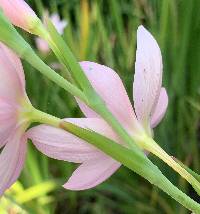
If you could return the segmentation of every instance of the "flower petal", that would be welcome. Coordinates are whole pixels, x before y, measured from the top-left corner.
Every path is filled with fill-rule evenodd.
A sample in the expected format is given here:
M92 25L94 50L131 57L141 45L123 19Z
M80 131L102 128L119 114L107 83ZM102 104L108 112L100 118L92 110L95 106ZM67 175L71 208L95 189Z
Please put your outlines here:
M105 155L102 155L102 157L85 162L78 167L73 173L71 177L69 178L68 182L63 185L65 189L76 190L83 190L91 188L96 186L104 181L112 175L121 165L120 163Z
M102 152L79 138L61 129L45 125L40 125L30 129L27 133L27 137L31 139L38 150L50 157L61 160L65 160L70 162L81 163L88 160L93 159L97 157L102 155ZM73 119L67 119L67 121L71 122L80 126L91 129L107 136L113 139L118 139L112 130L102 119L87 118Z
M4 191L10 187L17 179L18 178L23 167L24 162L26 153L26 145L25 141L26 139L21 136L22 135L16 132L14 135L12 135L0 155L0 197L4 192Z
M160 92L162 80L162 59L160 50L158 45L156 41L150 33L142 26L139 26L137 33L137 47L136 56L135 71L133 87L133 93L134 105L136 113L138 119L142 124L146 128L149 124L150 116L157 102Z
M16 120L17 120L16 116L17 116L15 111L14 104L4 99L1 99L0 97L0 148L4 146L6 142L6 141L11 134L14 130L16 125Z
M49 126L44 125L40 125L38 126L30 129L28 133L28 138L30 138L38 150L49 157L60 160L64 160L70 162L81 163L92 158L94 158L100 154L100 151L99 151L93 147L81 140L77 137L61 129L56 128Z
M19 59L11 50L1 43L0 44L0 77L1 81L0 88L0 97L4 97L13 101L15 101L25 93L25 83L23 69L21 63Z
M168 103L168 96L165 88L162 87L161 90L159 98L154 111L151 118L151 127L153 128L157 126L160 122L164 116L167 109Z
M93 62L86 62L86 61L80 63L82 68L85 73L96 91L102 98L105 102L108 108L124 127L128 129L130 126L132 130L137 127L137 121L131 104L125 89L121 80L117 73L110 68ZM85 112L86 117L99 117L95 112L90 109L84 104L82 104L79 100L78 102L80 107L83 112L84 114Z

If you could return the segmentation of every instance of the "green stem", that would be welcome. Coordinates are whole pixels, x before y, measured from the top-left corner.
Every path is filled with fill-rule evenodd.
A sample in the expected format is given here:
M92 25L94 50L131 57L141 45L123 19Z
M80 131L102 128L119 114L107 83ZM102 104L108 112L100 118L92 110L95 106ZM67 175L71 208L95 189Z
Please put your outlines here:
M59 129L60 125L61 121L62 123L62 119L56 117L48 114L32 107L32 108L29 115L29 121L30 119L31 123L36 122L38 122L42 124L46 124L56 127L58 127Z
M87 92L89 92L93 91L93 90L92 86L82 69L80 65L77 61L75 57L68 46L64 41L63 39L57 31L54 26L48 18L46 18L47 28L48 28L48 32L41 26L38 30L38 35L40 36L47 41L52 50L55 54L61 63L65 65L70 71L74 80L80 87L84 92L87 96Z
M196 179L196 178L191 175L193 174L191 174L179 164L170 156L151 138L147 137L144 137L139 143L144 149L150 152L158 157L166 163L173 169L178 173L186 180L191 184L198 194L199 196L200 194L200 184Z
M35 53L31 48L32 47L28 47L29 45L27 44L27 49L25 49L23 53L21 53L20 57L24 59L28 62L35 68L39 71L49 79L54 82L62 88L73 95L73 96L77 97L84 102L87 103L87 99L83 92L74 85L65 79L57 73L42 61Z
M187 166L181 162L181 161L174 157L171 157L180 165L192 175L194 175L192 176L196 178L196 181L197 179L200 183L200 175L195 172L192 170Z

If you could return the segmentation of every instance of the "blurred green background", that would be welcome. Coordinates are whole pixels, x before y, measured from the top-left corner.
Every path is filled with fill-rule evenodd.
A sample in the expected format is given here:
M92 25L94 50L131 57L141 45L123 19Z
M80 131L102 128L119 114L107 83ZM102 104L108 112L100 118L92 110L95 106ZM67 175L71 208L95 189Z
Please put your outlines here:
M200 97L200 4L200 0L86 0L28 0L28 4L35 10L39 17L42 17L45 7L51 13L58 12L68 23L63 36L66 41L79 61L86 60L98 62L114 68L121 77L132 100L132 89L136 44L136 32L138 25L143 24L156 38L161 48L164 66L163 84L167 89L169 96L169 106L165 118L155 130L155 139L169 154L178 158L192 169L199 173L200 167L199 149L200 139L199 109ZM175 201L131 171L122 166L109 180L91 190L76 192L66 190L61 186L67 179L75 168L74 164L54 160L46 157L40 153L29 143L29 150L25 168L19 180L7 193L0 203L0 213L26 213L47 214L51 213L62 214L151 214L168 214L177 213L184 214L189 212ZM23 62L27 81L27 92L33 104L40 109L60 117L80 117L82 114L71 96L49 81L33 69L30 65ZM164 174L178 187L200 203L200 200L187 183L158 159L150 155L151 160L159 166ZM52 53L44 55L36 49L38 53L48 65L57 60ZM24 37L35 47L34 37L22 32ZM63 73L61 68L58 73Z

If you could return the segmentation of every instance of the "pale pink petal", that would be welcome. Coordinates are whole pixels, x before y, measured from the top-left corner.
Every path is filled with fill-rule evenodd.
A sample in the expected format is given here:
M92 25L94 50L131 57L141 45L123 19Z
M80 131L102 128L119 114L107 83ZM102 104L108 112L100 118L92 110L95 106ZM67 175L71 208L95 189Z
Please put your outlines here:
M19 132L17 132L12 136L11 136L3 150L0 156L0 197L5 191L5 190L9 188L17 179L18 178L23 167L24 162L26 153L26 142L25 138L23 138Z
M105 155L101 157L96 159L85 162L78 167L73 173L71 177L69 178L68 182L63 185L64 188L72 190L83 190L88 189L94 187L98 185L110 177L121 165L120 163L116 161Z
M79 107L83 113L87 118L99 118L100 116L94 111L90 108L84 103L77 98L76 99L76 100L78 104Z
M65 188L77 190L85 189L93 187L97 185L105 180L110 176L120 167L120 163L117 162L94 147L86 142L67 132L60 129L44 125L40 125L31 129L27 133L27 137L31 139L36 147L43 153L53 158L79 163L83 163L73 174L69 181L64 185ZM99 118L71 118L65 120L72 123L84 128L95 131L112 139L119 143L119 140L117 136L108 125L105 121Z
M25 80L22 65L20 59L8 48L4 45L5 44L0 43L0 77L1 81L0 88L0 148L5 145L6 141L7 143L8 138L16 127L17 123L17 110L19 107L19 103L23 98L28 100L27 96L25 92Z
M24 0L0 0L0 8L2 8L4 13L7 17L12 23L13 24L24 29L29 31L29 28L33 27L31 22L37 18L36 14L34 12Z
M50 49L48 43L43 39L38 37L38 38L35 39L36 45L38 50L45 54L49 53Z
M25 95L25 90L24 88L25 86L24 76L21 64L19 60L13 52L0 42L0 77L1 81L0 88L0 97L4 97L13 101L15 101L19 98Z
M80 62L81 66L83 70L87 76L92 85L96 91L102 98L105 102L108 108L123 126L127 129L131 127L132 130L138 126L134 112L131 104L125 89L121 80L117 73L110 68L93 62ZM81 109L86 116L87 117L98 117L98 115L83 104L82 105L79 100L79 105Z
M142 26L139 26L137 33L137 47L136 56L135 71L133 87L133 93L134 105L136 113L138 119L142 124L145 128L149 125L150 115L154 108L157 102L160 92L162 80L162 59L160 50L158 45L156 41L150 33Z
M30 129L27 134L27 137L31 139L33 143L39 151L49 157L60 160L64 160L70 162L81 163L86 160L93 159L101 154L101 152L96 149L92 146L86 143L77 137L61 129L56 128L49 126L44 125L40 125Z
M80 163L88 160L93 159L102 155L102 152L86 142L75 136L61 129L45 125L40 125L30 129L27 133L27 137L31 139L39 151L52 158L69 161L70 162ZM107 136L113 139L117 140L117 136L115 134L111 129L104 121L100 119L88 118L81 118L79 119L66 119L70 122L78 125L82 127L91 129Z
M5 145L6 141L15 128L16 126L17 115L16 114L14 104L4 99L1 99L0 97L0 148Z
M18 77L20 80L21 85L24 90L25 88L25 77L22 64L20 58L10 49L2 43L0 43L0 52L1 50L3 55L4 53L4 55L12 66L15 67L15 72L17 73Z
M160 122L164 116L167 109L168 103L168 96L165 88L161 88L161 90L159 98L156 106L151 118L151 127L153 128L157 126Z

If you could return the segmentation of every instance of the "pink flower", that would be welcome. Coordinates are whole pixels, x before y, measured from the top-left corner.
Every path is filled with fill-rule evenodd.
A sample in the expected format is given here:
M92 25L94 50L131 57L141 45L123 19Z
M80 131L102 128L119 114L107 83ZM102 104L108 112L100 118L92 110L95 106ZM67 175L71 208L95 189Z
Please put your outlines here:
M28 120L26 120L26 115L22 116L24 110L22 106L26 105L30 105L28 98L25 91L25 81L22 66L20 61L16 55L4 45L0 43L0 77L1 81L0 86L0 148L4 148L3 149L0 155L0 195L2 195L4 191L12 185L18 177L22 169L25 156L26 152L26 139L24 135L25 130L29 124Z
M18 57L9 49L4 45L0 42L0 80L1 78L0 87L0 149L2 150L0 154L0 198L6 189L7 189L17 180L23 167L27 149L26 146L27 138L26 134L26 130L30 124L32 119L32 112L34 109L31 104L26 94L25 87L25 79L22 65ZM28 131L31 133L31 130Z
M0 0L0 8L2 8L4 13L12 23L13 24L27 31L30 31L33 27L39 20L35 13L34 12L24 0Z
M105 102L108 108L128 132L131 136L136 137L143 133L152 136L152 130L162 119L166 111L168 103L168 97L165 89L161 87L162 77L162 59L159 47L157 43L153 37L144 27L140 26L137 32L137 47L134 79L133 88L134 111L122 82L117 73L110 68L93 62L81 62L81 65L92 85ZM64 187L73 190L82 190L94 187L108 178L122 165L105 154L91 146L82 140L60 129L45 125L34 127L28 135L32 140L35 146L43 153L53 158L64 160L81 164L74 172ZM91 129L112 139L119 143L124 144L112 129L99 115L78 100L79 106L87 118L70 119L66 120L85 128Z
M50 16L50 19L54 25L59 34L63 34L64 30L67 25L67 22L65 20L61 20L58 14L56 13L55 13ZM39 37L37 37L35 41L36 41L36 45L38 49L39 50L43 53L47 54L50 50L48 43L43 39ZM46 16L48 16L48 12L46 12L43 19L45 19ZM45 21L44 22L45 24Z

